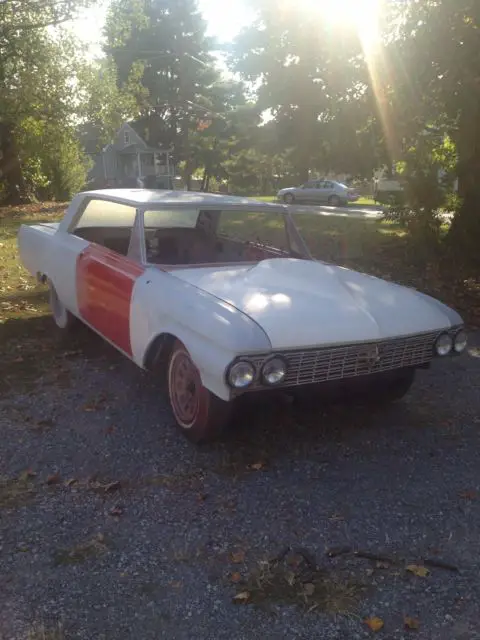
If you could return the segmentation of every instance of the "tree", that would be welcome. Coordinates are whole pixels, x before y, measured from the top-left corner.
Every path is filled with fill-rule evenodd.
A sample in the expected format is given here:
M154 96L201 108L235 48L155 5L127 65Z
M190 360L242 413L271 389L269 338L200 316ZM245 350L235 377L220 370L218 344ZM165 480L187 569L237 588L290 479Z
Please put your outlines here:
M360 41L354 29L339 25L332 33L332 25L325 22L320 4L318 12L314 6L308 11L293 2L283 3L280 11L276 0L262 0L258 4L258 20L237 38L230 59L231 68L242 75L245 80L256 83L259 107L270 111L277 126L278 143L277 152L283 152L289 148L300 182L308 179L309 171L316 165L335 164L331 152L332 145L324 145L325 135L335 130L333 124L340 109L345 113L360 99L367 82L367 76L361 53Z
M194 167L190 144L191 137L196 128L198 105L210 99L209 91L218 78L210 54L211 42L206 35L206 25L199 12L195 0L147 0L141 4L136 0L113 0L106 26L107 45L106 52L111 55L117 70L120 88L132 83L132 74L139 80L137 87L137 105L140 115L140 121L146 132L146 137L151 145L173 146L176 163L183 160L185 179L188 187Z
M115 133L125 121L138 117L139 113L137 101L138 95L138 75L132 72L127 82L119 88L116 68L111 58L106 57L92 62L80 65L77 72L78 108L78 116L89 129L94 131L97 139L97 153L112 139Z
M26 186L23 175L17 140L18 125L27 117L32 115L44 120L54 119L61 123L72 97L69 81L71 76L70 63L72 59L66 51L67 44L61 41L55 42L45 28L58 25L73 18L78 10L88 5L88 0L0 0L0 178L5 184L7 201L14 202L26 197Z
M397 25L384 52L385 62L381 76L383 90L388 97L387 106L391 111L391 120L396 122L397 136L403 140L403 149L414 147L428 125L434 125L453 141L457 152L457 171L462 204L449 233L452 242L462 253L477 254L480 241L480 122L480 3L476 0L426 0L419 2L412 0L400 4L390 1L391 24Z
M75 116L78 105L75 75L78 66L77 45L68 38L55 38L44 31L31 31L27 39L16 42L16 56L4 60L2 84L0 91L0 142L2 153L0 164L1 177L6 187L6 201L12 204L32 196L36 185L26 182L23 172L23 163L36 163L31 155L36 149L41 156L48 147L54 155L60 152L50 145L55 138L65 150L67 145L72 150L77 143L75 133ZM27 132L32 135L31 141Z

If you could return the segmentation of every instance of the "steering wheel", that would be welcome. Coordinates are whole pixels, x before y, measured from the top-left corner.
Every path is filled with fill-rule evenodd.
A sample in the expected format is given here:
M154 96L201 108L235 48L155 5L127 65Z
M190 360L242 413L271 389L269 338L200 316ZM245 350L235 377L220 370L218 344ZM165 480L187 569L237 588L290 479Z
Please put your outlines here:
M244 257L249 261L258 261L264 258L264 252L259 248L250 244L245 245Z

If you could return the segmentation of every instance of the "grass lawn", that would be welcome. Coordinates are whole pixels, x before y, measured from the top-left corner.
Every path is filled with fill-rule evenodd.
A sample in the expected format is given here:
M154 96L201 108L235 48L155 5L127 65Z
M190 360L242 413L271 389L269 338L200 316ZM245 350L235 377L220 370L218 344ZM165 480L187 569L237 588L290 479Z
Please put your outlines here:
M8 393L13 386L18 389L19 384L27 386L41 374L53 361L58 354L59 339L49 316L46 287L40 285L24 270L19 261L16 238L20 224L47 221L54 221L62 217L65 206L57 203L47 203L43 205L29 205L16 208L0 208L0 394Z
M378 204L371 198L367 198L361 197L351 205L362 206L375 206ZM276 202L277 200L276 196L252 196L252 198L259 201L268 202ZM377 205L380 206L382 205Z
M427 262L412 249L410 237L394 223L343 217L296 214L295 221L307 242L314 257L333 262L422 290L457 308L472 325L480 326L480 280L466 279L455 273L450 266ZM62 216L66 205L46 203L42 205L30 205L17 208L0 208L0 392L6 392L20 381L27 384L47 372L61 375L62 363L66 351L77 347L70 341L64 342L50 319L45 287L38 285L21 266L17 252L16 237L20 224L59 220ZM275 219L268 230L273 240L282 231ZM255 235L258 226L254 219L247 229L243 228L243 233ZM245 223L240 219L232 219L232 230Z

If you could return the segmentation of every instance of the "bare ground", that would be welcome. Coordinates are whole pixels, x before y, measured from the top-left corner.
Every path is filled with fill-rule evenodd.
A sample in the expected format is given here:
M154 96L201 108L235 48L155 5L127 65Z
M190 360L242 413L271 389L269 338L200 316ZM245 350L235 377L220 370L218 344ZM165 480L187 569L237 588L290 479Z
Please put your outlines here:
M29 352L28 339L9 351L0 401L0 636L3 640L122 639L337 639L366 638L382 623L378 636L394 640L414 635L421 639L461 640L480 638L480 469L478 464L480 409L480 335L476 334L470 354L420 373L408 399L387 409L373 411L341 407L301 410L284 401L245 409L225 442L196 449L177 434L156 382L86 331L76 343L62 343L45 318L29 318L21 331L36 338Z

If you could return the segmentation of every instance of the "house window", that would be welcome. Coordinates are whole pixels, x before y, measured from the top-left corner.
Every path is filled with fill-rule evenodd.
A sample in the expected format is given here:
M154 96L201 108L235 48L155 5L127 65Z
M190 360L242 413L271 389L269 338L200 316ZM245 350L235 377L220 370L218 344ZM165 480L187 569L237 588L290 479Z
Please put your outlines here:
M125 145L129 145L130 143L130 135L128 131L124 131L124 141Z

